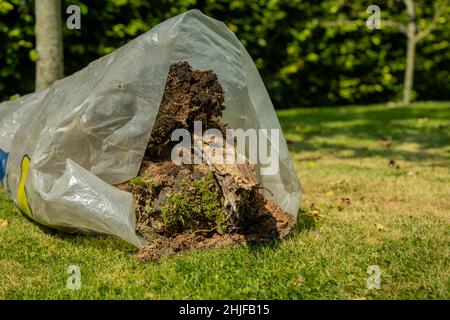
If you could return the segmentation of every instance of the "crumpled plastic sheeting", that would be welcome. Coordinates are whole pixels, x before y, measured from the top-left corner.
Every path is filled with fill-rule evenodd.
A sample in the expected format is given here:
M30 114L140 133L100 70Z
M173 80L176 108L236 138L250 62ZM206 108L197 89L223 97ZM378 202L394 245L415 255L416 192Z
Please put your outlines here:
M235 35L222 23L206 16L197 10L192 10L166 21L112 53L93 62L82 70L53 84L49 89L25 96L19 100L0 103L0 148L8 157L4 182L6 190L22 210L36 221L45 225L67 231L108 234L118 236L138 247L143 245L135 233L135 214L132 195L118 190L112 185L124 182L136 176L141 164L163 93L169 68L173 62L184 60L199 70L213 70L217 75L225 91L225 109L222 120L232 128L281 129L268 94L252 59ZM280 169L278 174L268 176L258 175L260 182L270 190L266 195L271 198L284 210L296 216L300 203L301 187L291 162L284 137L281 133L279 142L268 141L274 146L278 146L272 157L279 157Z

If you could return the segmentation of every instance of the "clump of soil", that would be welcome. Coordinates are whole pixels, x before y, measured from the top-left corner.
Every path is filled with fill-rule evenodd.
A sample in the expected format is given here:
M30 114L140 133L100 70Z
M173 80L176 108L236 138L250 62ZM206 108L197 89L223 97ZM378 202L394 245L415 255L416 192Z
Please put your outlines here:
M143 162L137 177L117 187L132 193L136 203L136 232L148 243L138 254L138 258L145 261L156 260L165 255L178 253L190 249L203 249L256 241L279 239L287 235L293 226L294 218L279 208L274 202L264 197L260 192L262 188L257 180L254 166L246 162L242 164L219 164L207 155L205 161L199 164L175 164L171 159L171 152L176 143L171 141L171 135L174 129L184 128L194 135L194 121L201 121L203 130L214 128L225 134L225 126L220 120L224 106L224 91L214 72L194 70L187 62L178 62L171 65L160 108L156 118ZM223 153L228 152L235 147L224 142ZM198 146L193 143L190 152L196 154Z

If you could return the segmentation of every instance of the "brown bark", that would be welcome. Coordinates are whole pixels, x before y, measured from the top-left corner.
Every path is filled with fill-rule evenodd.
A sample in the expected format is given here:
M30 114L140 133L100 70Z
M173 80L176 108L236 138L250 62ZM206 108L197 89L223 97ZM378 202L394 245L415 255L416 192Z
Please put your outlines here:
M61 4L61 0L37 0L35 4L36 23L35 28L37 56L36 73L36 91L49 87L55 81L63 77L63 54Z

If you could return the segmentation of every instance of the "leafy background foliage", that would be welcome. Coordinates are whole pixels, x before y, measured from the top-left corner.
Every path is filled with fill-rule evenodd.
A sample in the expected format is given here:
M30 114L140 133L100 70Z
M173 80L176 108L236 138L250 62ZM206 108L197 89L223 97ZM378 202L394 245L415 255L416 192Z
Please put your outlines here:
M394 0L387 1L339 0L311 1L301 0L257 0L253 1L235 0L160 0L156 1L140 0L73 1L63 0L63 22L69 17L64 10L71 4L79 5L82 12L82 30L64 30L65 72L67 76L84 67L90 62L112 51L166 19L190 9L197 8L209 15L226 23L231 30L235 32L252 56L263 78L276 107L287 107L386 102L399 99L401 95L405 60L406 37L388 26L378 30L369 30L364 23L369 15L366 11L369 5L376 4L380 6L383 18L406 22L403 2ZM37 57L34 45L34 1L18 0L0 0L0 100L13 99L34 90L34 63ZM419 43L417 51L414 98L420 100L448 100L450 96L450 52L449 48L450 30L449 24L450 8L440 19L433 34ZM425 28L433 16L433 0L416 0L418 28ZM357 20L361 23L337 27L325 27L324 22L343 19Z

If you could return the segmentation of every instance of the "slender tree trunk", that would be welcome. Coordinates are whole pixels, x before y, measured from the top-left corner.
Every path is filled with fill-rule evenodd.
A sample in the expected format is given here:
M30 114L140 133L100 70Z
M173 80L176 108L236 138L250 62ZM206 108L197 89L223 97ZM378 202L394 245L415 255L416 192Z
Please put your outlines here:
M36 77L36 91L49 87L53 82L63 77L63 50L62 31L61 4L61 0L35 0L35 7L36 22L35 29L37 54Z
M415 39L410 39L408 36L407 50L407 54L405 74L404 84L403 97L403 104L408 105L411 101L411 95L413 87L414 77L414 69L416 49L416 43Z
M413 87L414 75L414 71L416 48L416 22L414 2L413 0L405 0L406 7L408 16L407 35L407 51L405 73L404 81L403 98L403 104L406 105L410 104L411 100L411 95Z

